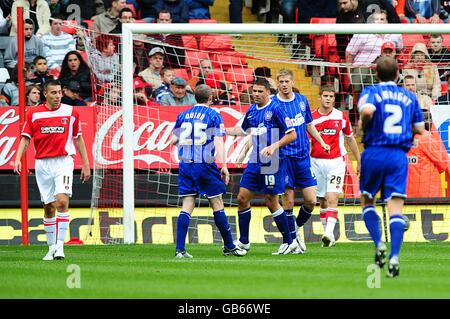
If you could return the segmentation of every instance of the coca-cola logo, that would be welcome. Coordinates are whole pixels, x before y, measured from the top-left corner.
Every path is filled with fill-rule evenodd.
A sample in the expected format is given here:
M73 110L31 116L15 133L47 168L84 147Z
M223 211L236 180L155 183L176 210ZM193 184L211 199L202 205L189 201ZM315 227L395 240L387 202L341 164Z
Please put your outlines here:
M1 114L0 115L0 166L7 164L12 159L16 152L13 148L14 144L18 137L10 136L3 136L9 127L18 123L19 119L19 115L16 115L15 109L10 109Z
M135 113L133 132L133 139L134 161L142 161L149 166L156 163L166 164L164 165L178 164L177 148L171 145L172 134L175 124L175 120L171 121L164 118L156 113L154 113L146 118ZM97 164L107 166L116 165L123 162L123 137L122 110L118 110L110 115L98 128L94 144L94 157ZM224 144L228 163L235 163L244 144L242 137L226 136ZM243 116L243 114L237 110L229 107L223 107L216 110L228 119L226 126L240 125L240 121Z

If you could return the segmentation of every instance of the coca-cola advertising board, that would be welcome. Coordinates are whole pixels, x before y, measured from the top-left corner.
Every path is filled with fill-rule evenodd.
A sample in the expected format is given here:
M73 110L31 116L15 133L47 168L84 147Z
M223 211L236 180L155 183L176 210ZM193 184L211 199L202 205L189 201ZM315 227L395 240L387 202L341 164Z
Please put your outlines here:
M176 154L176 148L170 144L173 129L177 115L190 107L184 106L169 107L156 104L152 106L136 106L134 110L134 151L135 167L144 169L149 168L178 168L178 160ZM123 127L122 122L122 109L114 106L106 107L87 107L76 107L81 119L83 135L88 151L91 168L94 162L93 153L98 167L111 168L120 168L123 161L122 146ZM12 166L20 140L19 121L19 107L0 107L0 170L12 170ZM214 109L220 112L226 127L235 126L242 117L248 107L236 106L222 107ZM226 136L225 143L228 163L234 162L245 142L242 137ZM27 150L28 169L34 169L34 150L32 146ZM75 159L75 169L81 169L82 163L78 153Z

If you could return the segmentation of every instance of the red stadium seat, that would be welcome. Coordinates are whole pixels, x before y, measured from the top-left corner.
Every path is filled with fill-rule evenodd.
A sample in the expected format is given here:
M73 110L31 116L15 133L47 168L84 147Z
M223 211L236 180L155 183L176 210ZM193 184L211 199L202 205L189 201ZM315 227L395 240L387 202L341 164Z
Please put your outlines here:
M61 30L66 33L73 35L76 34L77 31L75 27L79 26L76 20L64 20L63 23Z
M206 52L196 51L190 50L186 50L185 53L186 57L185 58L185 62L186 66L193 67L198 67L199 64L201 60L208 59L210 59L209 54Z
M188 81L190 78L186 69L174 69L175 75L175 77L179 77L184 79L184 80Z
M214 63L214 67L217 68L224 70L228 70L232 65L245 65L246 61L243 55L241 54L230 55L225 53L218 53L210 55L213 63Z
M252 83L254 79L254 72L253 68L248 68L244 66L240 65L234 66L235 65L231 66L226 73L226 80L229 82L233 83L237 82L244 83Z
M90 30L93 30L94 28L94 20L91 20L87 19L82 21L85 22L87 24L87 28Z
M200 38L199 50L216 51L222 51L233 50L233 44L232 46L231 36L225 35L203 35Z
M194 49L198 49L198 44L197 39L195 36L191 35L182 35L182 37L183 47L188 48Z
M218 22L214 19L189 19L188 23L216 23Z
M327 34L323 35L319 34L311 34L310 37L313 43L315 54L317 58L322 58L328 61L329 52L329 48L336 45L336 40L334 34ZM313 24L327 23L331 24L336 23L336 18L326 18L314 17L310 19L310 23Z
M450 34L442 34L443 40L443 46L449 48L450 46Z

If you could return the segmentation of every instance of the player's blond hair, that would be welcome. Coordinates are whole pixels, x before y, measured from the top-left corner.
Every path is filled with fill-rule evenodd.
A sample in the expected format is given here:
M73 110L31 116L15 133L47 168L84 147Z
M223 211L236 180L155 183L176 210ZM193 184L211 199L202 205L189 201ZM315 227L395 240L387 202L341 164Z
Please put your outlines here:
M278 81L280 77L283 76L290 76L291 79L294 80L294 75L292 71L288 69L280 69L277 74L276 78Z

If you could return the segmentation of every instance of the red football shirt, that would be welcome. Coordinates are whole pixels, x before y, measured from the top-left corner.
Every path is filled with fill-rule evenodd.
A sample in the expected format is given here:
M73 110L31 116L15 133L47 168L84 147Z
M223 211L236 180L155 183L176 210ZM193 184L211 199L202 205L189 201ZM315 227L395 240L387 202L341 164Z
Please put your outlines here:
M26 122L23 128L21 135L31 138L33 138L36 155L35 156L36 159L47 158L61 156L74 155L76 152L75 147L73 142L73 138L81 135L81 126L78 113L71 105L61 104L59 108L54 110L49 110L44 103L35 107L29 108L26 115Z
M311 157L330 159L341 157L347 154L344 142L344 135L348 137L352 135L352 128L348 116L340 110L334 109L328 114L320 114L318 109L312 112L313 123L320 134L325 143L330 146L330 153L326 153L317 141L313 138L311 138L312 143L311 152Z

